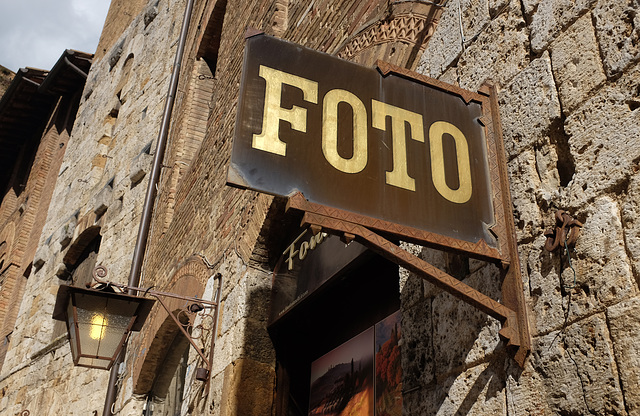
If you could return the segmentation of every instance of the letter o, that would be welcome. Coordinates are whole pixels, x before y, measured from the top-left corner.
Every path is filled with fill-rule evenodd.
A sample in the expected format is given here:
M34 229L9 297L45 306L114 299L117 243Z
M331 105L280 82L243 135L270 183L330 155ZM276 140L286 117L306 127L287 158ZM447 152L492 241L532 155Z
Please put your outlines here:
M430 126L429 135L431 158L432 181L437 191L446 199L452 202L460 204L465 203L471 198L472 190L472 185L469 152L467 139L464 135L457 127L450 123L443 121L437 121ZM443 142L444 133L452 136L455 142L456 156L458 171L459 186L458 189L452 189L446 184L445 173Z
M348 91L340 89L334 89L326 93L323 102L322 143L322 147L323 153L327 161L335 168L345 173L357 173L361 171L366 167L368 158L367 141L367 114L366 109L362 101L355 95ZM345 102L351 106L353 110L353 157L346 159L339 155L337 147L338 143L338 103Z

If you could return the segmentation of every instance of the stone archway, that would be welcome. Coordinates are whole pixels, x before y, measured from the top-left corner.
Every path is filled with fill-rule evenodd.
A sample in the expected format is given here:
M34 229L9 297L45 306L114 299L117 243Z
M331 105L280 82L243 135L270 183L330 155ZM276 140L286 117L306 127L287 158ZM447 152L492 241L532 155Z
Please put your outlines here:
M153 309L144 327L135 343L132 343L132 350L136 352L133 362L133 394L147 394L153 390L155 381L160 377L165 377L162 373L162 365L178 348L171 349L171 345L179 338L184 337L173 320L161 305L156 304ZM186 296L202 296L204 289L204 284L209 276L210 271L200 257L192 256L185 261L172 276L163 291ZM164 300L167 307L175 314L184 307L185 300L168 298Z

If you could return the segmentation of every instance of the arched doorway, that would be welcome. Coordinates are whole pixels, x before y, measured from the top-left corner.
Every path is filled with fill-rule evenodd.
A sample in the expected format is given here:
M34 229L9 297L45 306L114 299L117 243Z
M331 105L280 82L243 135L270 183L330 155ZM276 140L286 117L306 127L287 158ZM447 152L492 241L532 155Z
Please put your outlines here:
M182 333L178 332L169 347L166 355L158 367L157 373L147 397L144 414L146 416L180 416L184 395L185 380L187 372L189 353L189 343L186 337Z

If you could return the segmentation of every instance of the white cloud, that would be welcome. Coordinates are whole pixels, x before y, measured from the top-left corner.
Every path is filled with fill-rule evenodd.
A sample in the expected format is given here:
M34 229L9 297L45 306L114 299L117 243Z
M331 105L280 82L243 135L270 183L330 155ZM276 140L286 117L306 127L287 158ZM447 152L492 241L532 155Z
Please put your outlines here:
M65 49L74 49L94 54L110 1L111 0L0 0L0 64L14 71L21 67L27 66L48 69L52 67Z

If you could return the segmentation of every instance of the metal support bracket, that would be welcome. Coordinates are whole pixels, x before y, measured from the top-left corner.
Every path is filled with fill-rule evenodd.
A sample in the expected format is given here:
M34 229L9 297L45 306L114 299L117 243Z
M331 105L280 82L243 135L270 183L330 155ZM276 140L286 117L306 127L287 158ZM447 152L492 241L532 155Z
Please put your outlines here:
M175 323L202 360L206 367L196 368L196 378L201 381L208 381L212 366L213 352L216 339L219 313L219 306L223 281L222 275L218 272L214 277L218 282L215 298L212 302L201 298L178 295L173 293L156 291L150 288L141 288L108 281L102 279L108 274L105 266L97 266L93 272L93 279L104 288L110 287L115 288L122 292L128 292L134 294L140 293L142 297L150 296L156 299ZM186 306L174 314L165 302L164 298L173 298L187 301ZM208 358L205 354L205 341L210 333L211 340ZM201 322L195 326L195 321L198 316ZM197 345L196 340L201 340L202 346ZM210 321L208 325L204 322ZM198 335L193 335L194 331Z
M524 361L530 349L528 327L520 322L524 317L522 312L519 308L523 306L516 295L518 286L513 284L513 279L520 278L519 271L514 272L514 268L505 263L501 263L503 267L503 296L505 303L501 303L487 296L462 282L362 225L348 220L350 213L316 204L307 201L299 192L288 199L287 209L294 209L303 212L302 225L311 227L314 232L324 231L338 235L346 241L356 240L378 254L411 271L423 279L428 281L458 298L497 319L503 324L499 334L507 342L507 346L516 349L514 358L520 366L524 368ZM334 211L339 211L338 215L334 215Z

